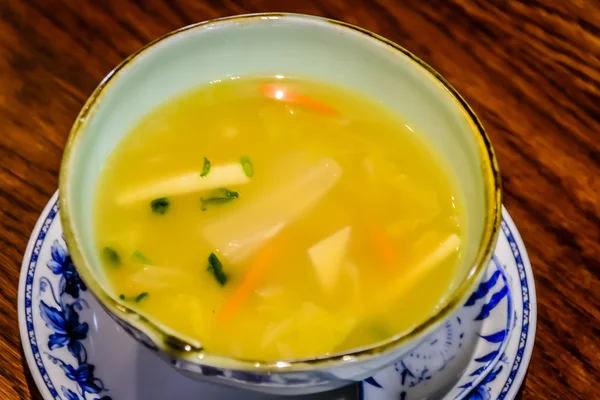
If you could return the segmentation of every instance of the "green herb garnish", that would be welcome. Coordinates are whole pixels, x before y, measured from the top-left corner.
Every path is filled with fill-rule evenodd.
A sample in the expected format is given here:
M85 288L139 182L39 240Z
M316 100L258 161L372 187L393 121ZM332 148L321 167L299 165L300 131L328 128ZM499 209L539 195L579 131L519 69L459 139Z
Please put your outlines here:
M133 253L132 258L132 260L135 261L140 262L144 264L149 264L151 263L149 259L141 252L138 250L137 250Z
M149 293L147 292L143 292L141 293L135 297L135 302L139 302L143 299L149 295Z
M242 166L244 172L247 177L252 177L254 173L254 169L251 161L249 157L247 156L243 156L240 158L240 162Z
M165 214L169 207L170 203L168 198L164 197L163 198L159 198L152 200L150 205L153 212L161 215Z
M200 175L203 178L205 178L208 174L210 172L211 166L211 162L205 157L202 171Z
M120 294L119 297L122 300L126 301L130 301L138 303L143 299L148 296L149 296L149 293L147 292L143 292L135 296L130 296L130 297L123 295L125 294Z
M212 196L207 198L201 198L202 211L205 211L208 204L223 204L238 198L239 196L238 192L232 191L228 189L224 188L220 188L213 191Z
M121 260L119 254L112 248L108 247L104 247L102 253L103 256L107 261L116 266L118 266L121 264Z
M223 267L220 261L214 253L211 253L208 259L208 266L207 270L212 272L215 278L220 285L220 286L224 286L226 283L228 278L227 277L223 270Z

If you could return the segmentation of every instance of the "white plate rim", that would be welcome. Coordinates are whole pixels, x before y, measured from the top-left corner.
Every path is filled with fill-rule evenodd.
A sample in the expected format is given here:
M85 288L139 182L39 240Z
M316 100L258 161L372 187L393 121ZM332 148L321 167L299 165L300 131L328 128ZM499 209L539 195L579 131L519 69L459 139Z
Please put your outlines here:
M28 322L26 314L26 306L27 298L31 301L32 295L27 296L26 292L29 278L33 281L33 275L29 277L29 274L23 272L28 270L30 263L37 263L37 257L33 251L34 248L39 241L40 248L44 240L50 225L48 221L53 222L50 218L50 214L58 212L58 191L56 191L44 208L31 234L23 259L21 266L18 293L18 318L21 341L22 348L29 368L30 373L43 399L58 399L62 398L58 394L54 395L47 386L48 382L53 386L43 364L41 357L38 351L39 363L34 355L32 346L37 344L36 340L31 341L29 334L30 330L26 328L27 324L32 322ZM34 365L39 368L33 368ZM45 228L45 232L41 231Z
M502 390L499 395L495 400L514 399L519 391L527 373L532 354L535 341L537 324L537 299L536 290L532 267L529 258L525 245L517 228L512 218L503 205L503 219L501 227L510 243L512 238L516 246L513 250L513 255L517 264L517 268L522 275L520 275L522 286L527 288L527 300L524 300L524 312L526 304L528 307L528 314L522 316L523 324L521 335L526 331L525 339L522 336L516 356L511 366L511 371L504 384ZM525 281L526 285L522 285Z

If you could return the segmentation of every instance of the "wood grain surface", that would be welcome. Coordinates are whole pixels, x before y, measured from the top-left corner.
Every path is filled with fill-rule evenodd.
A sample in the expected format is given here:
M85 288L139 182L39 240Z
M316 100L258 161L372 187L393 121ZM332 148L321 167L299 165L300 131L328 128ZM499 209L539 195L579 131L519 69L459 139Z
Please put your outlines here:
M0 399L40 398L22 358L17 317L17 286L21 261L30 233L43 207L56 189L61 154L71 126L85 100L102 78L128 54L163 34L190 23L233 14L270 11L290 11L321 15L356 24L392 39L424 59L450 81L474 108L490 135L499 158L505 191L505 204L515 220L528 248L537 284L538 304L537 340L522 397L526 399L600 399L600 101L600 2L592 0L414 0L319 0L237 0L116 0L112 1L50 0L0 0Z

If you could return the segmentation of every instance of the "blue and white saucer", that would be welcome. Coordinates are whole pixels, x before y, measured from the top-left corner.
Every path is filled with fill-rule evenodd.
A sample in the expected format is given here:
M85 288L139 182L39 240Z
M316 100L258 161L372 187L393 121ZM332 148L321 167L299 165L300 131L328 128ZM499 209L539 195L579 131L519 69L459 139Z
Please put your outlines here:
M118 326L102 309L79 278L66 251L59 219L56 193L44 210L33 232L24 257L19 285L19 323L24 354L35 382L44 399L82 400L243 399L264 399L272 396L225 388L187 379L140 345ZM457 315L436 332L433 337L395 365L360 383L329 393L302 397L311 399L412 400L424 398L450 400L468 399L497 400L514 398L526 373L534 342L536 318L536 300L532 272L524 245L508 213L504 210L501 236L485 278Z

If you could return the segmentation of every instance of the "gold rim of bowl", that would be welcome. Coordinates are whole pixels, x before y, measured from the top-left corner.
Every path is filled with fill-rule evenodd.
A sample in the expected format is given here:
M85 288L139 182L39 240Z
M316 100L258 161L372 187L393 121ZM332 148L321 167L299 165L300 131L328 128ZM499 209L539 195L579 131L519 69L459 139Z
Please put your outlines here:
M294 360L268 361L239 359L213 354L201 348L196 348L178 337L166 332L158 325L113 299L94 278L87 268L76 268L87 286L100 303L142 331L151 332L153 336L162 338L162 349L173 355L199 364L220 367L224 363L208 361L209 355L226 361L227 367L262 372L273 370L301 370L318 369L332 364L360 361L397 348L425 332L442 321L461 304L479 278L486 269L496 244L501 221L502 198L501 181L497 162L490 140L478 118L468 104L452 86L435 70L416 56L397 44L381 36L359 27L344 22L311 15L275 12L271 13L246 14L214 19L190 25L166 34L142 47L123 61L103 79L82 108L71 130L62 159L59 181L59 193L64 194L60 196L60 215L65 239L76 267L85 263L69 212L70 205L68 200L70 165L83 127L101 98L104 91L124 68L138 56L156 44L172 36L191 30L227 22L268 18L287 18L315 20L360 33L378 41L410 59L436 79L453 97L471 122L471 130L477 141L479 154L483 161L482 170L484 177L486 216L483 238L474 263L464 279L455 290L447 302L438 311L412 330L376 344L335 354ZM144 325L143 329L138 326Z

